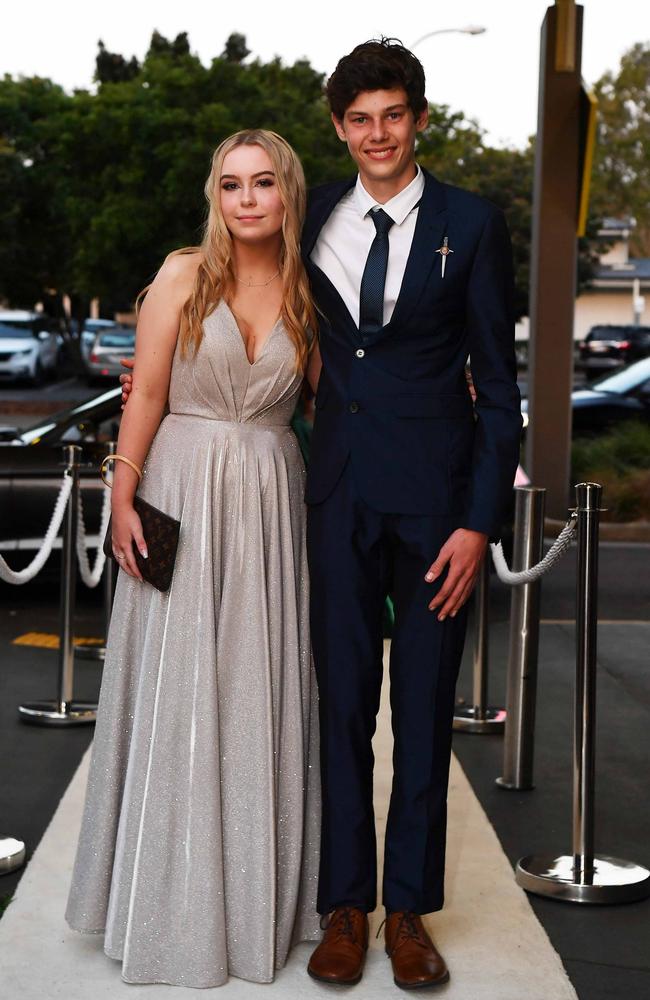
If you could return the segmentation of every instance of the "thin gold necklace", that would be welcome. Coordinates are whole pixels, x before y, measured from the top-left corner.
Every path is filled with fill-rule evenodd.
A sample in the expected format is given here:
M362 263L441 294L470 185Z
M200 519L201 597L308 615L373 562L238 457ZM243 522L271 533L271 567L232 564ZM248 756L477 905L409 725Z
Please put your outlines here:
M243 284L248 287L264 287L269 285L280 273L279 269L267 281L260 283L255 283L241 279L236 275L235 276L237 281Z

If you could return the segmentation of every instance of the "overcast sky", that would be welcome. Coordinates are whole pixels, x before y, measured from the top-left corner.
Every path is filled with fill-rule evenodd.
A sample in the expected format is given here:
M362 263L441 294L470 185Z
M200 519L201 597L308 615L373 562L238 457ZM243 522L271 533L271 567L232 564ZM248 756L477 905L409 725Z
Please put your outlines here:
M24 0L5 5L0 34L0 73L47 76L68 89L91 87L98 38L111 50L142 59L154 28L169 38L187 30L192 51L206 64L222 51L226 37L235 31L245 34L253 55L265 60L277 55L289 63L306 56L315 68L329 75L339 57L359 42L381 34L396 36L410 46L428 31L479 24L488 30L480 35L445 34L422 41L416 49L427 73L427 94L431 101L447 104L478 120L494 144L522 146L536 127L536 117L540 26L549 3L545 0L445 0L414 3L383 0L326 0L322 3L261 0L209 3L204 0L104 0L100 3L65 0ZM650 40L647 0L586 0L582 75L590 84L607 69L616 69L622 53L636 42Z

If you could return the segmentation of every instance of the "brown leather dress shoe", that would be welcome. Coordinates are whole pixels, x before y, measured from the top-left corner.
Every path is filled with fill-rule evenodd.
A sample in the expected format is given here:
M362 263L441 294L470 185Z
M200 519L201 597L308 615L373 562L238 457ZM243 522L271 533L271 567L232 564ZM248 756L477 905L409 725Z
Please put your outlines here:
M359 982L362 975L368 943L368 915L360 909L343 906L334 910L329 919L322 942L317 946L310 959L308 966L308 974L316 980L330 984L350 986Z
M422 922L420 915L407 911L398 911L387 916L385 927L386 952L391 959L395 984L402 989L416 989L439 985L449 980L449 973L444 960L435 947Z

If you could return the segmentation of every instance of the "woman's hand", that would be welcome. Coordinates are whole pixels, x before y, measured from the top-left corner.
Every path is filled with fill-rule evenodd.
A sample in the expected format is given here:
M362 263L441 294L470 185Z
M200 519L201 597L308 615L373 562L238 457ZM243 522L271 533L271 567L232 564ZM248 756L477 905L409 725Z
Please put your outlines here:
M132 505L126 504L112 507L112 549L119 566L130 575L143 582L143 578L138 568L133 551L133 543L135 542L139 552L146 559L148 555L140 518Z

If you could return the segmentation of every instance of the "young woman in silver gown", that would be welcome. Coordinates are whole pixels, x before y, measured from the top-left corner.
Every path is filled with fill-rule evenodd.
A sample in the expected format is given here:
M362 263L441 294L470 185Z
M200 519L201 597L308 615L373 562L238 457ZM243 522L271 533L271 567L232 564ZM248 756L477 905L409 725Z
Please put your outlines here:
M232 135L216 150L206 188L210 211L202 245L170 254L148 290L139 315L133 387L120 430L117 452L144 470L140 484L132 465L116 461L113 494L113 550L120 563L84 811L66 914L71 928L104 935L105 954L121 961L123 980L210 988L232 975L256 982L270 982L295 942L320 937L316 898L319 822L316 689L310 654L302 457L289 423L306 373L314 384L320 371L317 349L309 350L315 317L298 249L305 204L305 184L299 161L285 141L273 133L257 130ZM171 589L163 594L141 580L132 552L132 542L144 552L141 524L132 504L135 492L182 522Z

